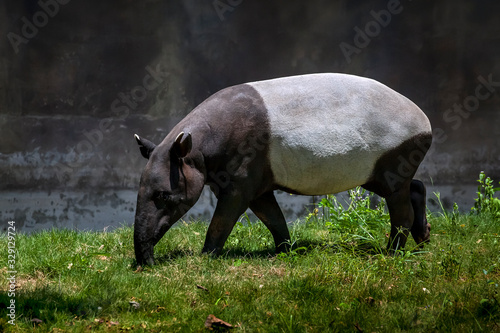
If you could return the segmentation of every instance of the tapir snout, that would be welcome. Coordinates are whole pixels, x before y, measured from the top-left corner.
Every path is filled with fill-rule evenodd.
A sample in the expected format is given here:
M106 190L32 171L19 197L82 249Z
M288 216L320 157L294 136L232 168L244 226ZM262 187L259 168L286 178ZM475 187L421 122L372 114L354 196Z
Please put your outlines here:
M319 195L335 193L360 185L386 199L391 221L390 249L403 247L410 232L416 241L423 244L429 240L430 226L425 219L425 185L412 178L431 144L432 139L430 122L421 110L411 101L383 84L370 79L344 74L311 74L243 84L224 89L208 98L179 122L158 146L136 136L142 155L149 159L141 177L134 229L134 242L138 264L153 263L153 247L170 227L197 201L204 185L208 185L219 199L205 239L204 252L219 253L240 215L249 207L272 233L277 251L284 250L290 238L285 220L273 194L276 189L304 195Z

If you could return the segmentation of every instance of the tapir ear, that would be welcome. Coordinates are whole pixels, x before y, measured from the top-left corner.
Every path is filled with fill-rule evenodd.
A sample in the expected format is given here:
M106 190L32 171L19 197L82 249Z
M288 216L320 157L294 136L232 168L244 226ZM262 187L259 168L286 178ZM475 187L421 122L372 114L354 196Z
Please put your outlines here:
M144 158L149 159L150 156L153 151L156 147L156 145L152 142L143 138L140 138L136 133L134 136L139 146L140 150L141 153Z
M186 136L184 132L181 132L176 138L172 147L173 151L176 155L177 157L182 158L184 157L191 151L192 147L192 140L191 133L188 133Z

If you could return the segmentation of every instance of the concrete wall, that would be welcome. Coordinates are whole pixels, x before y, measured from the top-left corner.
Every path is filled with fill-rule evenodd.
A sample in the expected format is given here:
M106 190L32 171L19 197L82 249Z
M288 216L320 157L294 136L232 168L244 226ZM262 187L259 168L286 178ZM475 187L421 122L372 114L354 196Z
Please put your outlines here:
M0 139L0 221L14 220L27 231L54 226L99 229L133 222L135 199L140 174L145 164L133 139L135 132L158 143L182 117L211 94L229 85L274 77L315 72L345 72L377 79L410 98L427 113L435 129L435 142L419 171L418 177L443 192L447 207L457 200L465 211L472 205L476 178L481 170L500 181L500 113L500 27L497 16L500 6L496 1L451 0L431 1L388 0L384 1L246 1L242 0L180 1L149 0L142 2L131 1L63 0L19 1L9 0L0 4ZM280 195L289 220L304 213L303 203L310 198ZM194 211L196 216L208 216L216 199L206 193Z

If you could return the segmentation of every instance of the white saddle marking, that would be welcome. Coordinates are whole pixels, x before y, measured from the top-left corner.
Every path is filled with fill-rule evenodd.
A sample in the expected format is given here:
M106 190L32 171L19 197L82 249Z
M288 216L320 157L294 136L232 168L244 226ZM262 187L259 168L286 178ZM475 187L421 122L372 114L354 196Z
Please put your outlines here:
M363 184L368 180L379 157L384 153L398 146L404 141L422 133L430 133L431 129L429 121L423 112L410 100L384 85L371 79L343 74L310 74L249 83L261 96L267 109L270 124L271 136L269 152L270 164L277 184L304 194L316 195L340 192Z

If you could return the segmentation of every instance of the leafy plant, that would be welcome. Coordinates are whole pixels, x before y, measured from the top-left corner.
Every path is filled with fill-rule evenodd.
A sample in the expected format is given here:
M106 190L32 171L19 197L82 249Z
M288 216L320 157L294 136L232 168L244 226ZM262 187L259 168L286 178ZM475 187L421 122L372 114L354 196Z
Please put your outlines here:
M333 195L329 195L321 200L318 205L323 212L323 217L325 224L330 230L338 233L347 241L358 241L362 243L367 243L379 247L378 241L379 239L378 235L384 232L389 224L389 215L385 208L385 202L383 199L372 209L374 194L366 191L359 186L354 189L348 191L348 201L344 205Z
M477 197L474 204L472 211L478 214L487 213L491 213L496 219L500 219L500 199L494 197L495 193L500 191L500 187L494 188L493 185L493 181L490 177L486 177L484 171L480 171L479 178L477 181L479 183L477 192Z

